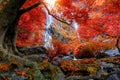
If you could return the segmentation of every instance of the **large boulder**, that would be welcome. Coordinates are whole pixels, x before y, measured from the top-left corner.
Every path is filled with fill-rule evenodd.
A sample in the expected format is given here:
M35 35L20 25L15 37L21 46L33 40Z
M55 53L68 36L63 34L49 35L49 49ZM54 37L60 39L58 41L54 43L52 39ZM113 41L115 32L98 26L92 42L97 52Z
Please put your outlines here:
M118 72L114 72L108 75L105 80L120 80L120 71L116 71Z
M25 48L19 50L20 52L28 55L35 54L47 54L48 52L46 48L42 46L33 46L35 47Z
M120 55L120 54L117 48L115 49L107 50L105 53L111 56L113 56Z

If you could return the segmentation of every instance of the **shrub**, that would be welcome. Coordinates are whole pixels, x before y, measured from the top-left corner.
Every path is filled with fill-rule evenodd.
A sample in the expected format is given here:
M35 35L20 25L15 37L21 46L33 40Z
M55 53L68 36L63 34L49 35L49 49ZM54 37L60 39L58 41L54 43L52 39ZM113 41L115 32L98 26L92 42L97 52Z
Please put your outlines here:
M109 44L101 42L89 41L91 42L87 42L78 44L76 48L75 48L73 53L75 53L73 55L79 58L88 58L95 57L100 54L106 50L110 49L110 48Z

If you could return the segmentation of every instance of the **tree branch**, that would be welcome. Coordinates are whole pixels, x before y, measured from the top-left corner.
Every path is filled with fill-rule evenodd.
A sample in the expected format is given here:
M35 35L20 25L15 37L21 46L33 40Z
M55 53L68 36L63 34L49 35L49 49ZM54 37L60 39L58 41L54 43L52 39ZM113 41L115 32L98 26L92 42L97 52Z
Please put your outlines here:
M102 33L105 37L106 36L113 38L120 38L120 36L115 36L108 34L103 31ZM100 31L94 28L89 26L88 28L92 28L94 30L98 32L100 32Z
M29 11L34 8L38 6L42 3L48 12L48 14L55 18L57 20L68 25L70 25L72 24L60 19L54 15L52 14L51 13L48 8L44 3L45 2L39 2L25 9L20 10L19 14L20 12L20 16L21 15L26 12Z
M106 33L106 34L103 35L108 36L114 38L120 38L119 36L113 36Z
M20 10L20 14L22 14L28 11L29 11L34 8L39 6L41 3L42 2L39 2L25 9Z
M72 24L65 21L60 19L56 16L52 14L51 13L47 6L46 6L44 2L42 2L42 3L48 12L49 16L50 15L57 20L68 25L70 25Z

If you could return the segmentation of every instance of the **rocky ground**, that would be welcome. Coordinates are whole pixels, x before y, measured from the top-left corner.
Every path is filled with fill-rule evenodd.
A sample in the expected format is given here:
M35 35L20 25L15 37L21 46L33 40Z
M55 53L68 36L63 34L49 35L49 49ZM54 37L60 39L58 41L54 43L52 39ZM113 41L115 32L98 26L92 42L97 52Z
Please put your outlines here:
M54 57L53 59L49 59L47 55L47 50L43 47L32 47L34 48L29 48L26 50L24 49L20 51L24 53L27 55L23 58L26 59L28 59L32 61L37 62L38 65L42 75L44 76L44 79L42 79L43 80L120 80L120 56L110 56L104 57L97 59L99 58L89 58L77 59L75 60L72 56ZM5 60L0 57L0 80L41 80L41 79L34 79L32 78L36 76L32 74L33 69L29 66L25 65L26 66L21 66L16 60L12 60L10 61L5 59ZM35 52L34 51L33 53L34 49L36 49ZM43 54L41 53L45 53L46 54ZM40 54L39 54L40 51L41 54ZM35 53L34 54L34 55L31 54Z

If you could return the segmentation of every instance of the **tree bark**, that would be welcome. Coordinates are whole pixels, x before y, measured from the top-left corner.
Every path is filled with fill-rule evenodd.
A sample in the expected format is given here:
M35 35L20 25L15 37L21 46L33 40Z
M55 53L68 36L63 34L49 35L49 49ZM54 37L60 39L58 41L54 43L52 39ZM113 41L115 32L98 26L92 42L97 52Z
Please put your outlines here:
M0 46L1 48L6 50L11 53L17 52L16 45L17 30L17 26L20 16L21 16L20 11L21 6L25 3L26 0L9 0L9 1L6 5L2 10L0 13Z
M44 77L41 72L40 73L39 67L36 62L23 58L22 58L18 56L14 55L17 52L16 43L17 31L18 33L17 28L18 22L20 17L23 13L20 9L25 2L27 0L9 0L5 7L0 11L0 56L2 56L2 59L6 59L10 61L13 60L19 61L18 62L20 66L22 63L23 67L24 65L31 66L32 66L32 67L34 71L32 72L33 78L35 80L45 80Z
M29 60L25 58L22 58L18 56L12 54L8 52L7 51L0 48L0 56L2 56L2 59L5 59L11 62L14 61L18 62L17 63L16 65L20 68L18 69L23 69L25 65L26 66L27 66L31 67L32 71L33 72L29 71L31 72L28 71L28 73L32 75L33 80L45 80L45 79L39 68L38 64L36 62Z
M119 45L120 37L118 37L116 41L116 45L115 45L119 52L120 55L120 50Z

